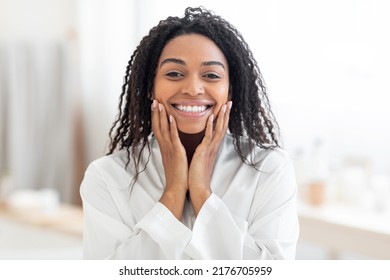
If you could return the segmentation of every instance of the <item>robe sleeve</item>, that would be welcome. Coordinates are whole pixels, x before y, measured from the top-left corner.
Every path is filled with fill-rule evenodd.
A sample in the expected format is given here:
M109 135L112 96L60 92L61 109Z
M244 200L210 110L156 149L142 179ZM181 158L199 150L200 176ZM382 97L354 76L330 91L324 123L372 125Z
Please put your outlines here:
M177 259L181 257L185 247L191 238L191 231L177 220L169 210L165 206L158 202L150 210L132 229L124 223L116 204L112 197L103 177L92 163L86 171L84 179L81 185L80 192L83 201L84 221L83 246L84 259Z
M200 211L194 225L192 238L186 249L188 255L195 259L294 259L299 230L299 226L296 208L296 182L292 162L287 157L278 157L270 159L272 167L268 167L261 171L253 200L247 202L252 204L248 218L244 219L233 215L221 198L214 194L207 199ZM245 177L242 182L245 184Z

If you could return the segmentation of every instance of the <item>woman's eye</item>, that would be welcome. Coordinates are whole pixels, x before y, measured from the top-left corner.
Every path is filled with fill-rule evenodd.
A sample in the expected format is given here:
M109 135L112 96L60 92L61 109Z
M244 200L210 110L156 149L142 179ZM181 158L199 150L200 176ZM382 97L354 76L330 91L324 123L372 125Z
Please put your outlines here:
M177 72L170 72L165 75L172 78L177 78L183 76L181 73Z
M217 75L212 73L210 73L203 76L210 79L218 79L221 77Z

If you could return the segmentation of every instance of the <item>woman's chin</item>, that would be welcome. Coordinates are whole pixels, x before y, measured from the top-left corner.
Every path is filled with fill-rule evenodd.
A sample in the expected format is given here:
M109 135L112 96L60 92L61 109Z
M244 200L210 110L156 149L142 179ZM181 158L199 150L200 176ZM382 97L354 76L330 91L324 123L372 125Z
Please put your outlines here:
M205 130L205 125L178 125L178 130L181 132L188 134L196 134L201 132Z

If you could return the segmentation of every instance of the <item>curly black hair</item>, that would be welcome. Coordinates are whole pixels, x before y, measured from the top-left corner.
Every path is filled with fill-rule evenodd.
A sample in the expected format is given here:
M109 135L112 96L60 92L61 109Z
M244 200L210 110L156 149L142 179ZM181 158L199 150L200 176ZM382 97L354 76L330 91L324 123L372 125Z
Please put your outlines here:
M240 33L227 21L202 7L193 8L187 7L183 18L169 17L150 30L149 34L143 38L131 57L127 66L119 104L119 113L110 130L110 144L108 154L112 154L117 150L127 149L128 165L132 157L138 174L141 155L146 146L150 153L149 137L151 133L151 101L157 64L162 51L166 44L175 37L186 34L198 34L208 37L219 47L228 61L230 86L229 95L233 103L229 123L229 129L233 136L235 148L242 161L255 168L257 164L252 157L248 159L247 155L257 146L262 148L269 149L280 147L279 138L279 127L271 110L263 78L251 51ZM239 139L244 136L251 140L244 143Z

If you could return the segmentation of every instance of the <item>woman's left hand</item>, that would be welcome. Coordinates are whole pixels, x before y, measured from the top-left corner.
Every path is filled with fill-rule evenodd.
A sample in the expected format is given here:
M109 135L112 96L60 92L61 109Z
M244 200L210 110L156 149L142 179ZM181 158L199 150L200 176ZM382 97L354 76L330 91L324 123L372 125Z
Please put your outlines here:
M210 184L211 176L213 170L216 157L221 143L226 133L228 127L230 111L231 110L232 102L230 101L221 107L214 127L213 129L214 115L210 116L207 123L205 135L201 143L196 149L190 164L188 176L188 181L189 191L194 210L196 215L198 214L203 204L211 194Z

